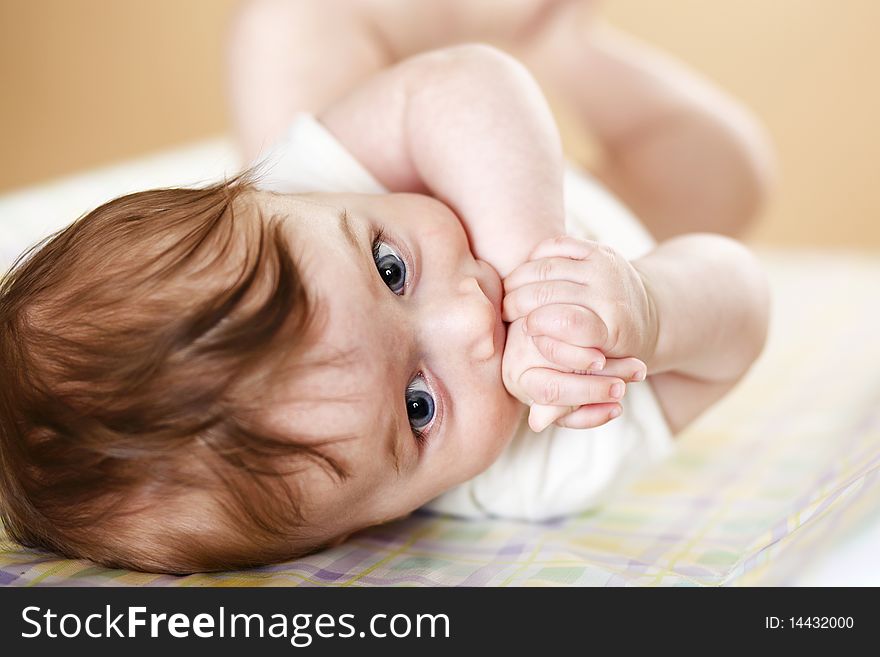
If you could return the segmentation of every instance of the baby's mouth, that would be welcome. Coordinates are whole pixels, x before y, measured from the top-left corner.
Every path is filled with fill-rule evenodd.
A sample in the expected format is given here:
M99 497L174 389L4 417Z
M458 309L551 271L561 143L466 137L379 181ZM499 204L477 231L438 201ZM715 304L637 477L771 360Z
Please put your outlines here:
M501 357L506 341L506 326L502 320L502 307L503 287L500 278L492 266L484 261L477 259L476 261L480 269L480 273L477 279L478 284L481 290L491 304L494 312L493 344L495 356Z

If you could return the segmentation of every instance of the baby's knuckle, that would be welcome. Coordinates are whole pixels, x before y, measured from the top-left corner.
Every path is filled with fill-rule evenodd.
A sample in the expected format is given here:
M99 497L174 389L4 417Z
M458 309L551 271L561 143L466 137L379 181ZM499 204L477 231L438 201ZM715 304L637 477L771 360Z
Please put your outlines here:
M590 239L584 238L573 238L572 239L583 248L593 250L602 243Z
M537 277L539 281L546 281L550 279L553 273L553 262L549 259L544 259L538 262L537 273Z
M592 356L590 352L584 352L579 349L572 359L572 365L576 368L575 373L584 374L588 374L592 369L592 365L596 360L595 356Z
M556 236L551 239L551 243L555 246L562 246L571 243L573 238L566 234L562 234Z
M565 331L569 327L567 314L563 312L559 312L557 308L553 310L557 311L551 315L547 321L554 333L558 334Z
M572 310L567 313L568 328L573 332L580 334L587 332L589 325L588 319L583 312Z
M543 306L548 305L553 301L554 295L554 285L549 282L543 282L536 286L535 295L535 300L538 306Z
M556 404L561 397L561 387L558 381L554 379L550 379L545 381L542 387L542 402L546 404Z
M594 377L588 377L585 381L586 384L583 391L584 404L591 404L596 403L598 397L595 384L593 380Z
M565 335L569 334L575 327L575 319L572 314L573 313L566 312L558 314L554 319L554 324L558 332Z
M558 363L559 355L559 344L554 340L545 340L542 340L543 351L546 357L553 362Z
M615 252L613 248L606 244L596 243L595 248L596 253L609 260L613 259L615 256Z
M612 281L618 281L618 274L616 271L616 261L617 255L613 248L603 244L598 244L596 250L596 256L595 260L601 263L601 270L606 279Z

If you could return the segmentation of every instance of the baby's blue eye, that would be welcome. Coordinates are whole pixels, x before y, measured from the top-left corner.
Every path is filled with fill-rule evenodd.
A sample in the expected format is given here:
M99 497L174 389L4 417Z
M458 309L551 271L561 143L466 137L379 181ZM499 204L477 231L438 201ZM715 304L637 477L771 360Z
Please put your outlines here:
M392 292L399 295L403 293L406 281L406 266L404 260L387 244L381 241L378 237L373 244L373 257L378 271L383 281Z
M429 425L434 417L435 411L435 402L422 377L415 377L407 388L405 397L408 417L412 429L417 432Z

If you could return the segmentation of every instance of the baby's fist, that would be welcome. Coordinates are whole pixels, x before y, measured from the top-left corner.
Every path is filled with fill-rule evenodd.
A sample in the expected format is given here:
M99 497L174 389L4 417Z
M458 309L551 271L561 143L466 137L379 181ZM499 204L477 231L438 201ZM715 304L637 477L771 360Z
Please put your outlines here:
M573 366L560 365L558 361L547 360L543 352L551 343L540 337L533 339L523 331L523 319L509 324L506 346L502 361L502 379L509 393L530 407L529 424L538 433L552 423L574 428L590 428L602 425L617 416L622 410L618 400L625 394L625 381L639 381L645 379L645 366L641 361L631 358L606 360L600 351L593 349L576 349L567 354Z
M613 248L596 242L563 235L540 243L531 254L530 259L515 269L504 281L503 319L509 323L525 317L527 334L535 337L542 336L568 346L559 349L596 348L610 358L636 357L646 362L651 358L656 344L659 328L652 300L644 280L632 264Z

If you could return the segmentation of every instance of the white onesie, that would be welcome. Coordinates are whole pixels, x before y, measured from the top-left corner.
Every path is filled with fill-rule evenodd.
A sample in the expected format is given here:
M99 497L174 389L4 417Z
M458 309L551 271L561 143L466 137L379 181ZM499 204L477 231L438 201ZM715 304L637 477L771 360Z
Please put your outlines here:
M537 435L523 422L508 446L486 471L439 496L425 506L431 510L467 517L502 517L527 520L540 520L587 510L602 503L646 465L663 457L674 448L671 435L649 381L628 385L621 416L597 428L586 430L564 429L552 425ZM311 114L299 113L293 119L288 129L263 158L266 169L259 185L266 190L289 193L322 192L387 193L386 189ZM568 166L565 177L566 230L569 234L609 244L630 260L652 249L654 240L634 216L584 172Z

